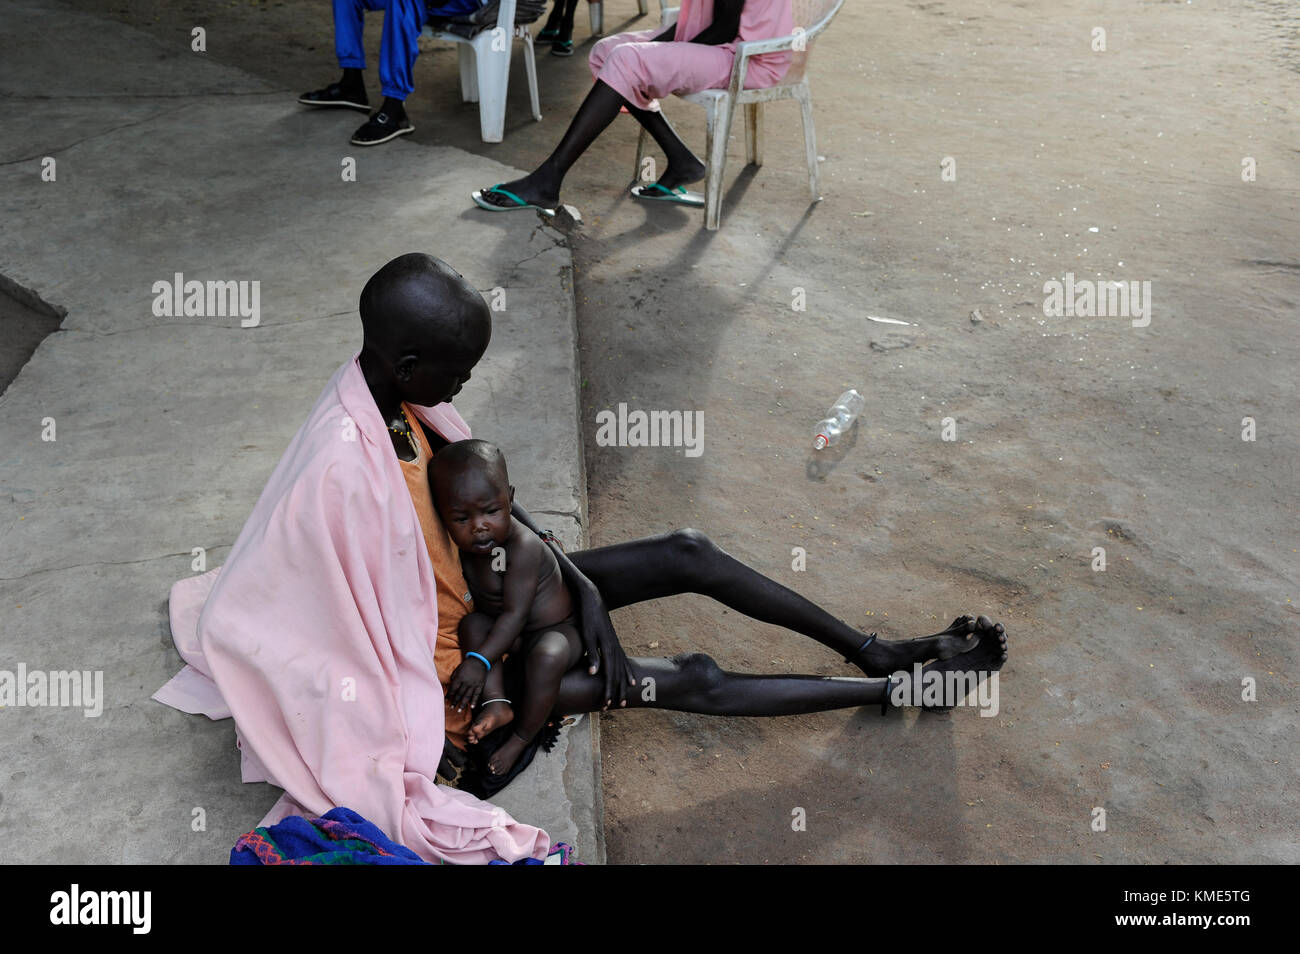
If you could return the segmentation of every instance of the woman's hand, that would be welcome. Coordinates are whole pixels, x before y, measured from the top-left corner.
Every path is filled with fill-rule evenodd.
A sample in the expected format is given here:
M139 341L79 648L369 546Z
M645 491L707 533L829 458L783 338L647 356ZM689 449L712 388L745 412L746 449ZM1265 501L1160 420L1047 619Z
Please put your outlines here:
M448 684L447 701L459 711L468 708L472 709L481 696L487 672L486 666L479 660L473 657L466 657L452 674Z
M715 0L713 8L713 21L698 34L688 41L706 45L725 45L737 39L745 0Z
M618 640L608 613L596 588L589 581L580 598L581 635L589 664L588 672L594 676L603 669L604 681L605 709L614 704L625 706L628 687L635 685L635 680L630 671L626 655Z

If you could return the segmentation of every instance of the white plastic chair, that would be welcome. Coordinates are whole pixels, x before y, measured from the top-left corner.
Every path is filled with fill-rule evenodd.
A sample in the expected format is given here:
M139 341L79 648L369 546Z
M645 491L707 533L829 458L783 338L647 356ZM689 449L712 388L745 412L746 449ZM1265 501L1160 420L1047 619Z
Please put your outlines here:
M601 0L588 0L591 31L594 36L600 36L603 31L603 12ZM640 15L644 16L648 13L647 0L637 0ZM666 4L665 0L660 0L661 14Z
M736 107L743 106L745 111L747 163L761 167L763 156L763 108L766 103L783 99L797 99L801 109L812 201L817 201L821 193L812 102L807 70L815 38L825 29L843 5L844 0L792 0L794 31L786 37L738 43L729 88L705 90L681 95L680 99L702 106L706 111L706 229L719 229L723 175L730 130ZM749 58L756 54L791 49L794 59L779 85L760 89L743 89L743 82ZM642 128L639 135L633 183L639 176L647 138L647 132ZM663 27L676 22L679 8L663 11Z
M503 138L507 93L513 40L524 43L525 64L533 118L537 121L541 120L534 48L530 24L515 25L516 0L501 0L496 28L484 30L469 39L453 33L435 30L429 25L424 31L433 38L455 42L459 45L458 56L462 101L479 103L481 135L483 142L500 143Z

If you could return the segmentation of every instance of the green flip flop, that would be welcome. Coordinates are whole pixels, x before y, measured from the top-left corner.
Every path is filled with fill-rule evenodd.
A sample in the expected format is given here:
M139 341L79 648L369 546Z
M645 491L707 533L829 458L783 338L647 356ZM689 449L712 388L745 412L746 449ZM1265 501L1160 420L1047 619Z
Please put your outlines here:
M631 188L631 195L636 198L651 201L657 201L668 202L702 209L706 203L704 195L696 192L691 192L681 186L671 189L656 182L643 186L639 185Z
M530 203L505 189L501 188L503 184L499 183L485 190L477 190L471 193L471 197L478 206L489 211L498 212L533 209L548 217L552 217L556 214L554 209L549 209ZM493 193L504 196L514 202L514 206L503 206L490 203L483 198L484 193Z

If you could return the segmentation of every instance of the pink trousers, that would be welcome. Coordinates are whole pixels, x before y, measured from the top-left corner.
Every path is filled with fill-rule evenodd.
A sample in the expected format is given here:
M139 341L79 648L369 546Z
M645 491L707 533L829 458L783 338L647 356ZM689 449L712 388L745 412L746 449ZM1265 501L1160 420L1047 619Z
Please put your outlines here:
M603 38L594 45L589 57L589 63L594 77L610 86L637 108L659 111L658 99L673 94L725 87L729 84L735 53L728 48L685 42L648 42L662 30L646 30L619 34ZM744 85L748 88L771 85L760 65L751 60Z

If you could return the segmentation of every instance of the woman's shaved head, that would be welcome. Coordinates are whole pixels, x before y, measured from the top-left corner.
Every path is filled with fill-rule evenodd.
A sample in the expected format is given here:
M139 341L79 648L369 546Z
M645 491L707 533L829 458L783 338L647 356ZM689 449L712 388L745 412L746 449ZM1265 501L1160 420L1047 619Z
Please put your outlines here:
M449 399L470 376L470 371L485 351L491 336L491 313L479 292L448 264L425 253L408 253L388 262L368 280L360 296L360 310L364 339L363 350L371 353L380 369L389 376L403 399L415 404L434 405Z

